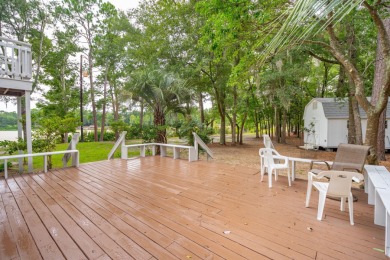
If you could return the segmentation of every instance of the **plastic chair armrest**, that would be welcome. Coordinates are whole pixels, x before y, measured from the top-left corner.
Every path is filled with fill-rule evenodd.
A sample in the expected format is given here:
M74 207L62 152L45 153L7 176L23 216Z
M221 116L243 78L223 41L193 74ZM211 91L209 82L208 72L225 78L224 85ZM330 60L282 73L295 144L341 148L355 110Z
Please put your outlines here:
M331 169L331 165L326 161L320 160L312 160L310 164L310 170L313 169L314 163L321 162L323 162L327 167L329 171Z

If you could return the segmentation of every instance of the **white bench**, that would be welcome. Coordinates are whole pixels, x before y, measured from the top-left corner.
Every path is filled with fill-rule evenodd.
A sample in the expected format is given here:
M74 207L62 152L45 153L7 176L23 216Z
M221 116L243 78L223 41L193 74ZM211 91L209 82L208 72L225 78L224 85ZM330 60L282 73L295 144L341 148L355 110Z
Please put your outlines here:
M383 189L390 188L390 174L384 166L369 165L365 165L365 175L364 173L365 181L364 183L365 187L365 191L368 195L368 204L373 205L375 205L375 191L378 189Z
M385 226L385 252L386 256L390 257L390 189L377 189L375 193L375 206L374 223L378 225Z
M385 226L385 252L386 256L390 257L390 174L384 166L366 165L365 168L365 191L368 195L368 203L375 206L374 213L374 223L378 225Z
M180 150L183 149L188 149L188 159L190 162L199 160L198 159L198 152L195 148L194 146L179 145L175 144L155 143L146 143L142 144L138 144L126 145L122 146L122 152L121 150L122 155L121 159L127 159L128 150L129 148L138 147L140 148L140 155L141 157L145 157L146 155L145 151L147 146L151 146L152 148L152 155L154 156L156 153L156 146L160 146L160 156L162 157L166 157L167 155L167 147L173 149L173 158L176 159L180 159Z

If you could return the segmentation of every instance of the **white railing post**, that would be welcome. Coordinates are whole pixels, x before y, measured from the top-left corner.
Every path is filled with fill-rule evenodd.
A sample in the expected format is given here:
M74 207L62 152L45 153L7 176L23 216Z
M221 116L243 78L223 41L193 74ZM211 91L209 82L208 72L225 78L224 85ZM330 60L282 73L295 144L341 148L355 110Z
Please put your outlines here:
M44 155L44 171L46 174L47 171L47 167L48 169L47 164L47 155ZM66 164L63 166L66 167Z
M122 138L121 147L121 159L127 159L128 157L128 148L126 146L125 142L125 138Z
M6 158L4 161L4 174L6 180L8 177L8 162Z
M76 150L76 146L79 141L79 133L75 133L72 138L71 141L71 150ZM72 159L72 166L78 167L79 163L79 153L74 153L71 155Z

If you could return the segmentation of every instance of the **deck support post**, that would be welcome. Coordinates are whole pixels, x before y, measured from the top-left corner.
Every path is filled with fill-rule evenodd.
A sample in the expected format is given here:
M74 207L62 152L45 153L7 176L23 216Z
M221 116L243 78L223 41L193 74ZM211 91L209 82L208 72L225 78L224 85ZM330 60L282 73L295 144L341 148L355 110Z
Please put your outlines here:
M31 113L30 100L30 96L31 92L29 91L25 91L25 97L26 117L26 135L27 141L26 139L27 148L27 152L28 154L32 154L32 146L31 127ZM28 172L32 172L33 170L33 159L32 157L28 157Z

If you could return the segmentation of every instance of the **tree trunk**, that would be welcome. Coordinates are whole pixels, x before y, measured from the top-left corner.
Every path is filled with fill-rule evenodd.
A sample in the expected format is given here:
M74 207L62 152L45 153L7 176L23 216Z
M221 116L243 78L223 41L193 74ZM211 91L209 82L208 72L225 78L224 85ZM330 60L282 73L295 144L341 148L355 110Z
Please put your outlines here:
M239 125L237 123L236 128L236 135L235 140L236 138L236 143L239 143L239 139L241 131L239 130L241 130Z
M373 114L369 116L368 115L367 124L367 129L366 133L365 142L367 144L376 144L377 142L377 135L379 126L378 123L380 115L381 114ZM378 159L377 155L376 146L371 145L370 154L368 159L370 164L378 164Z
M226 143L226 137L225 139L226 131L226 124L225 113L222 114L224 115L221 115L220 137L220 143L221 145L225 145Z
M111 82L109 78L110 95L111 93L112 106L114 118L114 120L116 123L119 119L119 104L116 91L115 83ZM119 136L119 133L116 129L115 134L115 140L118 140Z
M352 102L352 109L353 119L355 131L355 144L361 145L363 144L362 131L361 119L359 110L359 106L355 96L352 96L350 99L351 104Z
M349 114L348 119L348 143L351 144L356 144L356 139L355 122L353 114L353 111L352 98L350 95L348 98L348 105L349 109L348 110Z
M202 126L205 122L204 108L203 101L203 95L201 91L199 94L198 100L199 104L200 119Z
M235 140L236 134L235 127L237 123L237 88L236 84L233 88L233 100L232 117L232 137L232 145L235 145L236 143L236 138Z
M386 62L383 51L380 37L378 34L376 54L375 70L373 88L372 93L371 102L374 106L378 101L379 97L381 88L381 84L383 84L386 70ZM384 110L379 118L378 134L376 148L377 146L377 158L382 161L386 160L385 155L385 128L386 112L386 108ZM386 18L383 22L385 28L388 35L390 32L390 18Z
M259 131L259 119L257 111L256 110L254 114L255 126L255 138L260 138Z
M328 83L329 71L330 65L328 63L324 62L323 61L324 69L324 74L323 78L322 85L320 92L320 96L322 99L325 95L325 91L327 87Z
M241 146L243 143L243 132L246 120L247 120L247 117L248 113L246 109L245 112L241 121L242 121L241 124L241 130L240 134L239 143Z
M286 144L286 126L287 118L287 114L285 109L284 108L282 114L281 131L281 143Z
M354 143L360 145L363 143L362 134L361 118L360 115L358 103L355 96L356 93L355 88L354 81L350 80L349 83L349 101L351 104L350 108L352 109L352 113L353 119L349 118L354 122ZM352 64L356 67L357 63L357 50L355 46L356 39L355 34L355 30L354 26L353 21L347 23L346 29L347 33L348 55L350 60Z
M142 97L140 99L140 129L144 128L143 127L144 115L144 101Z
M349 58L344 55L341 49L339 41L335 35L333 27L330 24L327 28L330 38L330 49L335 58L342 64L350 79L354 82L356 93L356 97L360 105L365 111L367 115L367 129L366 133L365 144L371 146L370 153L367 159L369 164L378 164L376 151L379 117L382 112L386 107L390 90L390 69L386 69L380 89L379 99L375 105L370 103L365 96L364 82L361 75ZM380 35L382 45L384 46L383 51L386 62L390 62L390 42L389 40L383 24L376 9L373 9L367 2L363 2L363 4L370 12L370 14L378 30L378 35Z
M276 106L275 109L274 113L275 117L274 115L275 124L274 122L275 128L275 134L276 142L279 143L280 143L280 135L281 137L280 130L281 130L280 125L280 117L279 110Z
M100 141L101 143L104 139L105 122L106 116L106 110L107 92L107 72L106 70L105 77L103 93L103 99L102 116L101 128L100 137Z
M93 81L93 71L92 56L91 49L88 56L89 68L89 72L90 88L92 107L93 120L94 128L94 141L97 142L98 140L98 134L97 127L98 129L97 118L96 106L95 95L95 91ZM92 48L91 45L90 48Z
M165 124L165 115L161 107L157 105L154 109L154 126L157 127L157 138L156 142L159 143L165 143L167 142L166 137L166 129L164 128Z

